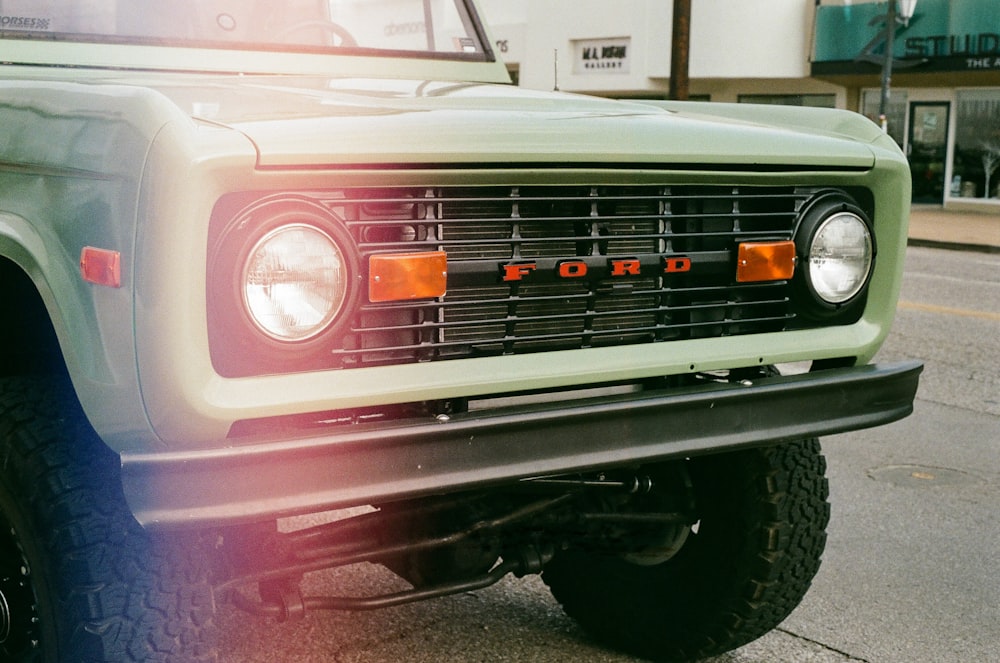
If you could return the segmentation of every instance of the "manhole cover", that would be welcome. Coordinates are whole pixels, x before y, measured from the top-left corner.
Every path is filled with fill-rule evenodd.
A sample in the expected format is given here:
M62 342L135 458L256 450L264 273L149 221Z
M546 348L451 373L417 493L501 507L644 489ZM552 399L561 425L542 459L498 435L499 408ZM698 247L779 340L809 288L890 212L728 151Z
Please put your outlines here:
M958 470L946 468L916 465L894 465L869 470L868 473L870 477L878 481L884 481L898 486L917 487L925 487L967 484L977 482L978 478L970 474Z

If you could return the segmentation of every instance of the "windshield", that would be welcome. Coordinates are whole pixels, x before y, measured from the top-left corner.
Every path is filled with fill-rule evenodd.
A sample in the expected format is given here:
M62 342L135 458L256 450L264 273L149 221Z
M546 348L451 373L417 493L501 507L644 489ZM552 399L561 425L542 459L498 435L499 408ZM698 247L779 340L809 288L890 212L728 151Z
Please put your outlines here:
M22 39L168 45L184 47L274 51L331 52L376 55L383 51L444 58L483 60L486 56L479 24L464 0L0 0L0 39Z

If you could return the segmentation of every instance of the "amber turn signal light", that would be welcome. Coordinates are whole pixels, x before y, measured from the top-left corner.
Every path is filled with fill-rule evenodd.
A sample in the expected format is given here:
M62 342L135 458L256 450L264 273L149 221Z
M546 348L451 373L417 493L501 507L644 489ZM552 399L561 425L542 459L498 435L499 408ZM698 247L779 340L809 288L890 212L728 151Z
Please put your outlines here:
M793 277L796 261L796 248L793 241L781 241L777 242L748 242L739 244L737 260L737 282L758 282L782 280L789 280Z
M94 284L117 288L121 286L120 252L87 246L82 249L80 259L80 269L82 278L86 281Z
M445 295L447 287L447 257L445 251L374 255L369 257L369 299L372 303L436 298Z

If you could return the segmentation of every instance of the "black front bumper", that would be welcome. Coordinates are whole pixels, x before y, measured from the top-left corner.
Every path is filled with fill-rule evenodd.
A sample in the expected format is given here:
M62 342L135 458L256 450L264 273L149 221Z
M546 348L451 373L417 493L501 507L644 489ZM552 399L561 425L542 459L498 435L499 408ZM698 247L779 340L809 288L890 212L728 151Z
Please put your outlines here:
M326 435L196 451L122 454L122 476L126 498L139 522L148 527L189 527L229 524L508 483L529 477L649 462L845 432L893 422L911 414L922 364L911 362L891 365L875 365L756 380L751 384L706 384L702 386L497 409L452 416L447 422L423 419L336 429Z

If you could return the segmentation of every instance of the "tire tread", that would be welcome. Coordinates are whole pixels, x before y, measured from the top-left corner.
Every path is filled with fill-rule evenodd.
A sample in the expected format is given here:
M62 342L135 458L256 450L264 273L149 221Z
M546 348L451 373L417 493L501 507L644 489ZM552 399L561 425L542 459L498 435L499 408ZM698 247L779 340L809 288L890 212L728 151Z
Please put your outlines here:
M87 662L209 663L217 658L210 642L214 634L214 605L207 557L202 542L186 537L156 537L143 530L131 516L121 492L117 458L96 436L84 418L69 387L42 379L0 379L0 475L30 520L45 558L32 563L51 582L61 663L65 660Z
M611 646L650 659L666 661L695 660L729 651L760 637L780 624L800 603L820 565L830 513L825 463L817 440L809 439L776 446L693 459L691 469L700 501L710 503L711 512L723 523L698 535L676 557L654 570L631 568L620 560L571 550L558 555L543 573L543 579L567 613L598 639Z

